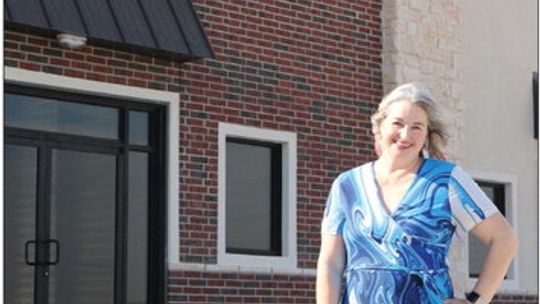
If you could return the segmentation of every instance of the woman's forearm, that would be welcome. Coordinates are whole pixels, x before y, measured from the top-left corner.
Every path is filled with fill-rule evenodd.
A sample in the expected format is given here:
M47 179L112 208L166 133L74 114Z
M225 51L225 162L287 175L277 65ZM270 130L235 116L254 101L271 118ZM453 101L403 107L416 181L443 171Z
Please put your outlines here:
M342 275L342 271L326 263L319 262L317 268L316 291L316 296L317 304L336 304L339 299L341 289Z
M484 263L482 271L476 284L474 290L482 296L485 300L490 301L495 294L505 276L513 258L517 251L518 243L516 236L512 231L510 231L492 241L488 255Z
M321 249L317 265L316 294L317 304L336 304L339 299L341 288L342 277L345 266L345 251L343 239L340 235L330 235L322 234L321 239Z

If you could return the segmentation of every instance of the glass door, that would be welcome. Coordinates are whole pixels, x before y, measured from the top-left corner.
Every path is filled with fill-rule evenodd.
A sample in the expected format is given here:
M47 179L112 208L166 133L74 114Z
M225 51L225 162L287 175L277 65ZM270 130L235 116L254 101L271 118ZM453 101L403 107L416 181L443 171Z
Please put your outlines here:
M48 284L50 304L62 304L77 303L84 304L97 303L110 304L114 303L115 240L116 178L116 155L112 155L53 149L51 163L51 183L49 216L50 220L50 234L48 240L51 264L49 268Z
M165 248L164 145L165 107L158 105L125 101L8 85L4 97L5 126L4 166L4 233L5 237L4 256L4 302L16 304L140 304L165 302Z
M116 155L45 148L8 144L5 148L5 292L6 303L22 304L41 303L59 304L78 303L114 303L115 279L115 244L117 159ZM47 175L48 171L51 177L40 179L40 174ZM43 163L38 169L39 158Z
M5 303L22 304L30 304L34 303L35 270L33 266L36 262L36 220L38 168L38 151L37 147L14 145L5 145L4 150L4 178L5 182L4 203L4 293Z

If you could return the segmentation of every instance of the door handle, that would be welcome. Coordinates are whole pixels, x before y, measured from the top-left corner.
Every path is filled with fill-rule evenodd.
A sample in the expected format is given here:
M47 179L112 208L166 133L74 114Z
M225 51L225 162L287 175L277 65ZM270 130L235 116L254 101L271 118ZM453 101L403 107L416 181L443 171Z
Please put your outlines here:
M58 240L54 239L48 239L50 240L46 240L45 243L51 245L49 244L54 244L56 248L55 253L56 253L55 258L54 260L50 260L45 263L47 265L54 265L58 264L59 260L60 252L60 245ZM50 253L50 248L49 251Z
M28 265L36 265L35 261L33 262L32 263L29 259L28 248L29 250L29 245L32 244L34 245L34 253L35 251L35 247L36 241L34 240L29 240L25 242L25 250L24 254L25 258L25 263ZM34 257L35 259L35 254Z

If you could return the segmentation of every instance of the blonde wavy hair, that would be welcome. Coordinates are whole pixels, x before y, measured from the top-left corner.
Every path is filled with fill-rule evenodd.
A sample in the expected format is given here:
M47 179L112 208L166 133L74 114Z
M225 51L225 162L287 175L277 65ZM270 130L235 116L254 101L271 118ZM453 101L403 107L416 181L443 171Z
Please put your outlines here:
M448 141L449 135L447 128L447 120L444 111L441 107L435 100L429 88L423 84L419 83L407 83L396 88L383 98L376 111L371 117L372 127L372 131L376 139L376 145L380 134L380 126L382 122L387 116L387 111L390 105L398 101L407 100L420 107L427 113L428 123L428 132L424 149L431 157L443 160L446 160L444 149Z

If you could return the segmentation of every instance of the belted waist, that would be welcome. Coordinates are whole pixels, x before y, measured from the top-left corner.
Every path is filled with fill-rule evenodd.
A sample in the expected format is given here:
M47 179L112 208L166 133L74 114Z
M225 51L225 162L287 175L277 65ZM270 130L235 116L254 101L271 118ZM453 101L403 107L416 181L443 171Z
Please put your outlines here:
M448 272L449 268L445 267L430 269L412 269L401 267L367 267L357 266L355 267L349 267L345 269L345 272L366 271L388 271L405 272L411 275L417 275L421 277L428 275L437 274Z
M445 291L438 286L437 281L440 281L437 277L441 275L443 276L447 276L447 279L441 281L449 281L450 279L447 267L436 268L432 269L410 269L403 267L361 267L356 267L350 267L345 270L347 276L347 280L351 279L355 280L355 277L361 272L371 272L376 276L376 272L384 271L389 272L398 272L402 273L411 279L422 285L427 293L432 302L431 303L443 304L443 299L454 297L452 289Z

